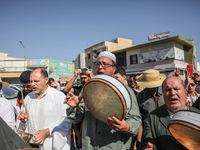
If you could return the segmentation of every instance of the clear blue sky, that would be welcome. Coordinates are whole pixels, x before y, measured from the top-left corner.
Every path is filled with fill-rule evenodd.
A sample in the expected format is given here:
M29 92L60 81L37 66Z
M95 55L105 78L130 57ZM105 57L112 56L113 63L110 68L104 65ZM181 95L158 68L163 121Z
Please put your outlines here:
M133 45L143 44L148 42L148 35L169 31L170 31L170 37L179 35L184 38L189 38L195 41L197 52L197 56L196 60L200 62L200 0L0 0L0 52L8 53L10 57L24 58L23 46L19 42L21 40L25 47L26 53L26 59L51 59L67 61L72 61L77 57L79 53L83 53L86 48L103 41L109 41L117 37L132 39L133 41Z

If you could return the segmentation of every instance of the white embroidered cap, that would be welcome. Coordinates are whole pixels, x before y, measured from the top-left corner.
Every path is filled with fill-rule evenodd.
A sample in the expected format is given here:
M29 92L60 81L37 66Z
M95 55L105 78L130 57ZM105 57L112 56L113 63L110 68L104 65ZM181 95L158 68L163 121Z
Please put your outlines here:
M116 56L112 53L107 51L103 51L102 53L101 51L98 57L98 58L102 56L104 56L108 57L114 61L116 64Z

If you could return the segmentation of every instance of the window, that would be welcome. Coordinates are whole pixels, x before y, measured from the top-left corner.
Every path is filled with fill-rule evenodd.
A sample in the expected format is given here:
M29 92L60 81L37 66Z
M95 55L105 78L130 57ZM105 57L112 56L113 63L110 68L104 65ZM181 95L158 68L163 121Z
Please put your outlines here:
M90 53L86 56L88 56L88 59L90 59Z
M130 64L137 64L138 63L137 54L135 55L131 55L130 58Z

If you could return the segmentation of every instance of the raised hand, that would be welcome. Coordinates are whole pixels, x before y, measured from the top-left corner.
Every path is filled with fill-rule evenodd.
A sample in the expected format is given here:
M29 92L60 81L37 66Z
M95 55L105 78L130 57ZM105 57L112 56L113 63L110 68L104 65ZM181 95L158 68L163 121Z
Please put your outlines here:
M70 92L69 92L66 98L65 97L65 101L64 104L68 104L72 109L75 109L78 105L83 96L82 95L79 97Z
M80 73L79 68L77 66L74 71L74 76L77 77L78 77L78 76Z
M93 73L87 68L86 67L87 70L85 74L91 79L93 77Z

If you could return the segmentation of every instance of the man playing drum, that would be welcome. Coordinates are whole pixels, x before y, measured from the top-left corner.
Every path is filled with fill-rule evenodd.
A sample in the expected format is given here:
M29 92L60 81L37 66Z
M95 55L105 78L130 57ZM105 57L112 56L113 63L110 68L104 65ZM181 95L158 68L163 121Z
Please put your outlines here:
M149 150L160 150L158 149L167 150L180 150L187 149L183 146L177 141L175 139L170 133L167 127L169 121L177 111L182 110L188 110L195 111L199 112L200 111L190 106L186 106L186 94L182 81L179 77L171 76L164 80L163 85L162 83L163 91L163 95L165 103L164 105L159 107L150 113L149 117L145 120L144 121L144 127L142 141L142 149Z
M141 125L141 119L137 102L135 97L132 97L132 106L129 112L124 119L120 121L115 116L107 118L107 123L102 122L94 117L89 111L85 105L84 100L83 102L82 96L78 97L73 94L69 92L68 96L66 98L66 103L71 107L67 109L68 118L74 123L78 123L84 117L82 133L82 146L83 150L98 149L120 149L118 150L126 149L130 149L132 139L131 136L136 136L139 129ZM105 51L99 54L98 59L96 65L96 74L104 74L114 76L116 59L115 55L109 52Z

